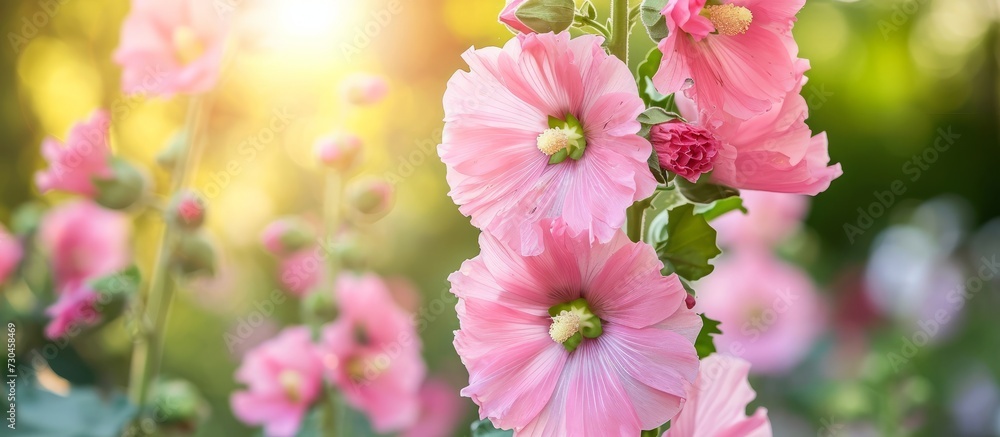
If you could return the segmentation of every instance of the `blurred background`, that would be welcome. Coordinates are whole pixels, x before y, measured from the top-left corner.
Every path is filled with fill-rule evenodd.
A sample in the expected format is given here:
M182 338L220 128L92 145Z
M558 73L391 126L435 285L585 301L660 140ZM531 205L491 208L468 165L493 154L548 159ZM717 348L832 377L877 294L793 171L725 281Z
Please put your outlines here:
M811 108L810 127L829 134L832 160L843 164L844 175L812 202L805 230L782 246L778 252L809 272L820 290L824 324L804 357L783 373L753 377L759 404L768 407L777 435L1000 435L1000 330L997 321L1000 275L989 275L1000 249L1000 5L997 0L808 0L795 28L802 55L813 63L803 92ZM435 155L442 127L441 99L449 76L466 67L459 55L469 47L500 46L512 35L495 20L503 0L287 0L277 10L250 0L215 0L242 9L239 26L244 32L216 90L209 97L204 156L194 184L210 203L209 225L221 257L218 277L183 289L169 320L164 373L193 381L210 402L212 412L198 436L244 435L249 432L231 414L227 398L237 387L232 376L242 352L298 318L297 304L283 304L236 343L226 342L279 284L276 263L260 246L260 231L278 215L318 215L323 178L312 159L313 140L339 128L355 131L366 141L364 173L388 178L398 189L395 210L364 233L372 270L413 280L422 294L424 354L432 373L445 376L458 389L467 377L450 342L458 324L447 294L447 275L478 252L476 233L447 196L444 168ZM110 60L129 6L126 0L6 0L1 8L0 30L7 41L0 54L0 222L9 223L13 209L29 201L59 202L59 195L40 197L32 182L33 173L44 166L37 147L47 134L63 138L70 126L99 106L113 110L112 145L116 153L145 166L158 187L166 185L166 174L154 166L154 158L184 121L186 99L161 100L127 97L120 92L120 69ZM53 368L72 382L126 383L130 344L121 326L111 324L82 338ZM337 87L341 79L354 72L378 73L390 81L390 97L380 105L346 113ZM158 218L138 216L137 251L143 266L152 262ZM653 45L638 28L632 49L633 67ZM947 310L950 319L933 330L927 324L938 310ZM467 418L454 434L463 436L476 411L467 399ZM275 117L290 120L286 128L273 129ZM240 153L249 141L256 154Z

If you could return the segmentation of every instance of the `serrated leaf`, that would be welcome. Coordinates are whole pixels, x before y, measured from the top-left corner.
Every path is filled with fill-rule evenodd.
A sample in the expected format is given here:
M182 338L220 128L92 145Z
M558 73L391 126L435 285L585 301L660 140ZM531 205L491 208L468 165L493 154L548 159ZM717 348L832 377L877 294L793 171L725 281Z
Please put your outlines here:
M640 18L648 34L653 41L657 43L668 36L668 30L665 19L661 12L669 1L667 0L643 0L640 7Z
M706 174L701 177L697 183L693 183L683 178L676 178L675 183L678 189L683 196L694 203L709 204L716 201L739 195L739 191L735 188L709 183L709 176Z
M137 266L133 265L125 269L116 273L95 279L90 282L91 286L96 292L109 295L121 295L132 294L138 291L141 284L141 274Z
M474 422L472 422L471 427L472 437L509 437L513 436L513 430L500 430L495 428L490 420L486 419Z
M688 280L697 280L711 273L715 268L708 262L722 253L716 244L717 233L708 223L704 216L694 213L694 204L684 204L666 212L666 223L658 236L659 240L655 247L660 259L664 264L664 274L675 273Z
M536 32L541 33L553 32L558 33L568 29L573 23L576 13L575 0L528 0L515 10L515 16L526 26Z
M695 346L697 352L700 360L717 351L714 341L714 336L722 334L722 332L719 328L720 322L709 318L702 314L700 316L703 322L703 326L696 339Z
M715 201L709 204L698 204L695 208L695 212L704 216L707 221L711 221L729 212L738 210L745 214L749 211L744 207L742 197L735 196Z

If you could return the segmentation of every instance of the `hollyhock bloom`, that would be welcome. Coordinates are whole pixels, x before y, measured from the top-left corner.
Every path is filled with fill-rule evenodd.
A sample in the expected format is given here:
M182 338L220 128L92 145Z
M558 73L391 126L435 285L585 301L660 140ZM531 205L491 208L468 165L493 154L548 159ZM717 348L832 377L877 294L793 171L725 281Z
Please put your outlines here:
M683 91L685 95L696 100L701 107L714 115L723 112L742 121L767 111L784 99L800 80L802 74L794 68L794 55L798 51L790 32L796 16L806 0L725 0L720 5L706 5L706 0L670 0L662 11L670 34L658 43L663 55L659 69L652 81L661 93L670 94Z
M227 14L220 14L210 2L195 0L181 0L166 2L155 0L133 0L131 10L122 27L120 44L113 56L115 61L123 67L122 83L124 92L135 94L148 94L169 97L175 94L199 94L210 90L215 86L218 79L228 27Z
M380 278L368 274L363 276L342 275L338 279L336 292L341 313L338 319L324 328L322 346L328 378L341 390L350 405L368 416L376 433L387 433L403 429L415 422L420 414L419 392L426 370L421 355L421 343L410 315L397 306L389 290Z
M740 356L752 364L754 373L779 374L790 369L802 360L824 328L826 316L823 301L810 278L796 267L787 264L760 248L749 246L733 252L717 262L715 272L699 282L697 303L695 310L721 322L722 334L716 337L718 351Z
M773 247L798 232L809 209L809 197L790 194L743 190L740 195L747 210L747 214L734 213L726 214L713 221L713 226L718 230L718 240L723 246L739 247L745 245L754 245L762 247Z
M316 347L312 342L309 330L304 327L285 328L277 337L262 344L248 353L236 373L236 380L247 385L247 390L232 394L231 404L234 415L243 422L254 425L263 425L266 436L275 437L290 437L296 434L307 411L320 395L323 389L322 362Z
M482 254L464 263L459 271L450 276L452 291L459 299L457 309L461 329L456 333L455 346L470 375L470 383L461 393L480 405L480 416L491 420L498 428L513 429L518 436L599 436L638 435L641 430L655 428L675 415L697 373L698 360L693 343L701 327L701 318L684 305L687 294L676 276L661 276L662 265L650 245L632 242L620 231L609 242L592 245L586 237L572 237L564 224L557 222L543 234L541 254L524 258L486 231L480 238Z
M324 266L324 261L321 257L317 256L315 249L305 249L292 254L280 261L280 280L285 290L296 296L301 297L305 295L318 284L320 284L326 273Z
M385 79L376 75L358 73L347 77L342 83L341 87L342 93L349 103L360 106L372 105L381 102L388 94L388 85Z
M733 357L713 353L702 361L698 377L692 390L679 415L671 421L671 428L664 433L662 437L770 437L772 432L766 409L760 408L749 418L746 414L747 405L757 396L746 380L751 366L747 361Z
M500 14L499 17L499 21L517 32L526 33L532 33L535 32L519 20L516 15L516 10L528 0L507 0L507 4Z
M721 146L720 142L705 129L684 122L669 122L653 126L650 131L650 140L657 154L660 166L664 169L683 177L692 182L697 182L701 174L710 172L713 167L713 161Z
M114 176L110 163L111 153L109 146L109 136L110 116L105 110L95 110L89 120L77 123L71 129L65 144L52 137L47 138L42 142L41 152L49 165L49 169L35 173L35 184L42 193L57 190L92 197L97 196L97 189L93 182L94 179L108 179Z
M462 416L463 404L456 390L448 383L435 379L431 379L426 381L420 391L419 395L421 406L421 411L416 423L402 433L400 437L446 437L451 435Z
M96 305L101 296L84 281L76 281L65 286L61 289L57 301L46 309L45 314L52 318L45 328L45 336L51 339L56 339L64 336L72 330L95 325L101 320L100 313Z
M131 225L128 216L122 213L105 209L89 201L76 201L58 205L45 215L40 226L40 239L41 245L50 258L56 284L63 285L92 279L118 272L130 264L130 253L129 244Z
M502 47L467 51L463 56L470 66L470 72L459 71L450 79L444 99L446 125L438 152L446 165L451 197L477 228L487 230L527 255L539 253L543 219L562 217L573 236L584 234L586 241L608 242L625 223L625 208L651 195L657 185L647 165L652 145L636 134L640 127L635 118L645 109L627 65L603 52L602 38L588 35L571 39L567 33L550 34L521 34Z
M23 249L19 240L14 236L8 233L4 227L0 224L0 284L3 284L12 275L19 265L23 256Z
M808 115L808 107L805 99L799 94L804 81L786 95L784 100L771 111L742 122L728 117L723 121L710 122L706 112L698 108L696 102L679 95L676 100L682 116L693 125L702 129L720 142L722 146L714 161L712 181L735 188L785 193L815 195L826 190L832 181L842 174L840 163L829 166L828 142L825 132L814 136L805 121ZM805 62L798 64L802 72L809 67Z

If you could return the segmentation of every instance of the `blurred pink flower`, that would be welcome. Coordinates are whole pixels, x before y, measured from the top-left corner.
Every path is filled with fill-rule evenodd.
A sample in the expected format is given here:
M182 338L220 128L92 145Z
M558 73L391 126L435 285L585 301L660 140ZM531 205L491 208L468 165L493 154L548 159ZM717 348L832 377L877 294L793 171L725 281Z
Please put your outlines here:
M766 409L759 407L753 415L747 418L746 409L748 405L756 396L747 379L751 365L746 361L738 358L717 354L713 354L702 360L698 377L692 390L679 415L672 420L670 429L664 433L662 437L772 437L772 432Z
M641 430L655 428L675 415L697 374L698 358L692 345L701 327L701 319L684 305L687 294L676 276L660 276L662 265L650 245L632 242L619 230L608 243L591 244L586 237L573 238L562 223L555 223L550 232L543 232L543 251L537 256L523 258L486 231L480 238L482 254L464 263L459 271L451 275L452 291L459 299L457 309L461 329L456 333L455 346L470 375L470 383L461 393L480 405L480 417L490 419L498 428L513 429L519 435L545 436L552 435L591 436L638 435Z
M356 73L345 78L341 85L341 91L347 101L353 105L362 106L372 105L381 102L388 94L388 84L383 77L376 75L361 73Z
M766 250L751 245L732 252L717 262L715 272L699 282L695 288L699 291L695 310L721 322L722 334L716 337L718 351L745 359L751 363L755 373L780 374L790 369L801 361L809 351L826 324L826 307L810 278L802 271L781 261Z
M697 182L701 174L710 172L713 167L713 161L721 146L718 140L709 132L703 128L679 121L659 124L652 127L650 133L650 140L657 154L659 164L662 168L672 172L692 182Z
M368 416L376 432L385 433L402 430L411 425L418 419L420 403L418 395L426 370L421 355L421 342L410 314L398 307L384 282L374 275L353 276L346 274L338 277L336 293L340 311L339 318L324 328L322 346L328 378L342 391L348 403Z
M23 249L18 238L8 233L4 227L0 224L0 286L8 280L18 267L23 256Z
M333 169L341 171L347 171L353 169L358 162L363 151L363 142L360 137L352 133L346 132L337 132L335 133L318 139L314 145L314 152L321 163Z
M467 51L463 56L470 66L470 72L459 71L450 79L444 99L446 125L439 153L446 166L451 196L476 227L489 231L527 256L541 252L541 221L562 216L572 236L583 235L586 241L608 242L625 223L625 209L635 201L649 197L657 184L646 164L653 148L638 133L640 126L635 118L645 109L628 66L603 51L601 37L587 35L570 39L569 34L520 34L503 47Z
M72 333L72 331L97 324L101 318L99 310L95 306L101 296L84 281L77 281L65 285L60 288L56 302L45 310L45 314L51 319L45 328L45 336L51 339L56 339Z
M131 228L129 217L122 213L105 209L90 201L75 201L61 204L50 210L42 220L40 227L40 240L42 248L49 256L57 288L67 285L116 273L130 264L131 251L129 247Z
M669 35L658 43L663 55L659 70L652 80L660 92L668 94L681 92L697 101L700 107L714 115L724 112L742 121L765 112L784 99L800 80L801 74L793 66L797 48L791 34L792 25L805 0L725 0L722 4L706 6L706 0L670 0L661 13L665 16Z
M92 197L97 194L97 188L93 183L93 179L108 179L114 176L110 165L111 153L109 146L109 135L110 117L105 110L94 110L89 120L77 123L71 129L65 144L52 137L45 138L41 146L41 152L49 165L49 169L35 173L35 184L42 193L56 190Z
M451 436L462 416L463 410L463 404L457 390L449 384L443 381L435 379L429 379L424 383L419 395L421 405L420 414L416 423L402 433L400 437L446 437Z
M148 94L169 97L175 94L199 94L210 90L216 85L221 65L228 25L227 15L217 11L212 2L197 0L179 0L167 2L156 0L132 0L132 8L123 25L119 45L114 54L114 60L123 67L122 79L123 91L132 94Z
M676 99L682 115L691 123L705 129L721 142L722 147L714 161L712 181L735 188L784 193L815 195L826 190L832 181L842 174L840 163L829 166L830 159L826 134L822 133L814 136L805 121L808 116L808 105L800 93L804 80L794 88L771 111L744 121L726 117L724 121L708 121L708 114L691 100L681 96ZM809 66L804 61L797 65L803 71Z
M533 33L535 32L519 20L516 16L516 10L528 0L507 0L507 4L500 14L499 17L499 21L517 32L526 33Z
M297 252L288 256L280 261L280 282L285 290L296 296L301 297L306 295L326 277L325 260L318 256L315 248L309 248Z
M322 361L306 327L285 328L277 337L262 344L248 353L236 373L236 380L247 385L247 390L234 393L231 398L231 404L234 415L240 420L251 425L263 425L266 435L272 437L290 437L296 434L306 413L315 400L319 397L323 388Z
M809 198L801 195L744 190L740 193L744 206L748 210L747 214L736 212L726 214L713 221L713 226L718 230L718 242L725 246L739 247L745 245L753 245L761 247L772 247L779 244L799 231L809 209Z

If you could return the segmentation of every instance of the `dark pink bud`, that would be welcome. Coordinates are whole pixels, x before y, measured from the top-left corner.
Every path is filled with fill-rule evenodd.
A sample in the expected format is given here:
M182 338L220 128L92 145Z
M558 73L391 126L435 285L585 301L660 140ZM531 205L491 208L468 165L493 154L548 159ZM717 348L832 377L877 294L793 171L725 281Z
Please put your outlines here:
M682 177L692 182L696 182L701 174L709 172L713 169L713 162L722 144L706 129L683 122L669 122L653 126L650 132L650 140L657 154L661 167Z
M694 296L689 294L688 294L685 299L686 308L691 309L696 305L696 300Z

